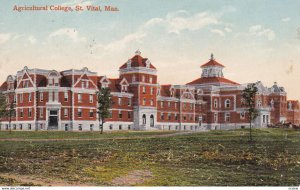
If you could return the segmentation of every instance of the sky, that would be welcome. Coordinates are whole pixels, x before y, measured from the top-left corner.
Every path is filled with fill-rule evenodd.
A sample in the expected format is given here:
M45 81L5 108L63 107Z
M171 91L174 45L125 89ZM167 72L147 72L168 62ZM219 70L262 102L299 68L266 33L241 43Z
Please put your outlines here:
M54 69L59 71L73 68L78 69L86 67L100 75L105 75L112 78L118 77L118 68L130 58L134 56L134 52L138 49L142 52L142 57L147 57L158 70L158 79L160 84L185 84L201 76L200 66L208 61L212 52L217 61L226 66L223 72L225 77L241 84L251 82L261 81L266 86L270 87L275 82L284 87L288 94L288 99L300 99L300 0L291 0L287 1L275 0L184 0L85 0L0 0L0 81L5 81L9 74L15 74L25 66L29 68ZM25 11L21 12L13 11L14 5L19 6L46 6L57 5L74 7L79 4L84 7L88 5L117 7L120 11L114 12L106 12L74 11L70 12L58 11Z

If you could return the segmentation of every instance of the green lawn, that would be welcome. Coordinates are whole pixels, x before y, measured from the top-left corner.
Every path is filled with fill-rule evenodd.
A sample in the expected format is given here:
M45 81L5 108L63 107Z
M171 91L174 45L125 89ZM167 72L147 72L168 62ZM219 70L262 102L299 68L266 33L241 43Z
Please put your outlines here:
M160 135L176 133L179 131L153 131L149 132L137 131L119 131L105 132L101 135L100 132L76 132L54 131L10 131L12 132L6 131L0 131L0 139L8 139L12 138L23 139L77 139L104 138L125 137L138 137L143 136Z
M264 186L268 185L283 186L300 185L300 131L288 129L257 129L253 132L255 143L248 143L248 129L243 130L223 131L214 131L203 133L197 133L166 137L161 137L138 139L110 139L98 141L85 141L31 142L20 142L4 141L0 142L0 174L10 174L26 176L36 176L40 178L53 180L62 179L67 182L78 181L84 184L105 185L112 185L115 178L125 176L134 170L149 171L153 174L141 183L135 185L158 186L233 186L255 185ZM25 132L15 132L11 134L0 132L0 138L35 138L40 134L45 138L63 138L60 132L51 132L48 137L46 132ZM165 132L129 132L125 133L118 133L104 134L103 137L135 136L140 135L149 136ZM66 138L96 138L91 136L101 137L101 135L92 133L63 133ZM22 182L5 177L0 177L0 185L18 185Z

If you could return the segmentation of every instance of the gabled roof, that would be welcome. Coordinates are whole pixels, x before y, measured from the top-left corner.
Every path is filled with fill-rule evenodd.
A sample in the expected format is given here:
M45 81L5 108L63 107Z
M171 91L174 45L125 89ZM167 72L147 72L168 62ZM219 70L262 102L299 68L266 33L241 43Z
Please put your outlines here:
M203 78L199 78L191 82L187 83L187 85L205 84L214 84L221 85L219 84L224 83L234 85L239 85L239 83L237 83L228 79L221 77L201 77Z
M121 66L119 69L123 69L127 68L127 66L128 62L131 62L130 63L132 68L133 67L146 67L146 62L148 59L149 58L144 58L138 54L137 54L134 56ZM157 69L150 63L149 67L153 69Z

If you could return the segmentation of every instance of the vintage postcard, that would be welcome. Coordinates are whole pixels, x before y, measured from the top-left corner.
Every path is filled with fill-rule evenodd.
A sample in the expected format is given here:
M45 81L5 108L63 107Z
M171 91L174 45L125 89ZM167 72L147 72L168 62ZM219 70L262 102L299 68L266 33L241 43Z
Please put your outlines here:
M159 187L245 187L268 188L281 187L285 189L298 190L300 181L300 63L300 1L260 0L185 0L6 0L1 0L0 13L0 188L13 189L20 186L25 189L66 187Z

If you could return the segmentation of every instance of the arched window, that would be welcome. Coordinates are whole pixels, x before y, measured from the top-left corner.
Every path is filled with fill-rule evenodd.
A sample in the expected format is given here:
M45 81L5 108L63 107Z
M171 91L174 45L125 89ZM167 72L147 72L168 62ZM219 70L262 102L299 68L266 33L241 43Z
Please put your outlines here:
M225 101L225 108L230 108L230 100L228 99L226 100Z
M218 106L218 100L216 99L214 99L214 108L217 108Z
M143 122L141 123L146 124L146 115L144 113L142 117Z
M154 116L152 114L150 117L150 126L153 127L154 127Z

